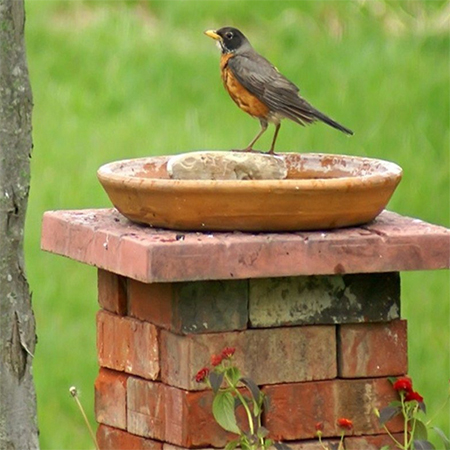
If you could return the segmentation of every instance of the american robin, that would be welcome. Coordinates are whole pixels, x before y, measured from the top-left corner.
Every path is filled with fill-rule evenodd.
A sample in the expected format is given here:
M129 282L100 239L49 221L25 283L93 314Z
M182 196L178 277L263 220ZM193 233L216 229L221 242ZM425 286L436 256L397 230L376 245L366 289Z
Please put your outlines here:
M274 153L274 149L281 123L281 119L287 118L303 126L319 120L347 134L352 135L352 131L336 122L316 109L299 95L299 88L279 72L270 62L255 51L246 37L237 28L225 27L218 30L209 30L204 33L217 41L221 50L220 70L223 83L230 96L241 109L253 117L260 119L261 129L245 150L251 151L255 143L267 129L269 123L274 123L275 131L269 153Z

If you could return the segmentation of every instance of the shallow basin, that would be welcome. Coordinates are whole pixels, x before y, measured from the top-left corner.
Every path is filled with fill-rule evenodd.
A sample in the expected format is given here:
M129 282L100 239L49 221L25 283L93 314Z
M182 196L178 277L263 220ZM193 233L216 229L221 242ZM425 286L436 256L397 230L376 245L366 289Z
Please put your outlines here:
M98 171L98 177L113 204L121 213L132 221L158 227L181 230L295 231L329 229L363 224L372 220L384 209L401 179L402 169L394 163L375 159L341 155L317 154L279 153L285 159L288 169L287 179L281 180L170 180L167 170L167 162L171 156L159 156L119 161L104 165Z

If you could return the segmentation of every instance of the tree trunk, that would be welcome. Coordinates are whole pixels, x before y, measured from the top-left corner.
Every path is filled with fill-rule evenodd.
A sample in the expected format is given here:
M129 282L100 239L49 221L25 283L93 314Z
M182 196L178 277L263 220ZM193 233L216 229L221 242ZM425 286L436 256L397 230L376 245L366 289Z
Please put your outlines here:
M30 177L30 159L32 146L31 125L32 98L27 69L24 38L24 25L25 21L23 0L0 0L0 450L23 450L39 448L36 412L36 400L32 374L32 359L36 342L34 317L31 306L31 298L25 274L23 250L24 223L28 197Z

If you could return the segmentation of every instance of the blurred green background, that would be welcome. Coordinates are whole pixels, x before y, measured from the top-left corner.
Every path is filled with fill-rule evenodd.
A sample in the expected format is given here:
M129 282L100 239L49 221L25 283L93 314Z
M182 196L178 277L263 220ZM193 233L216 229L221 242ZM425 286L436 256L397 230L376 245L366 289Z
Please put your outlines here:
M107 207L111 206L95 176L98 166L113 160L202 149L228 149L246 146L259 128L259 123L238 110L222 88L218 68L219 53L212 41L203 35L203 30L232 24L245 32L255 47L300 87L303 95L319 109L356 132L351 139L321 123L305 128L284 121L276 149L299 152L315 151L375 157L394 161L404 168L404 178L389 205L390 210L449 227L449 3L437 1L386 2L380 1L63 1L27 0L26 38L31 81L34 94L34 149L32 163L32 184L26 228L27 269L37 320L38 344L34 366L42 449L86 449L94 447L67 389L74 384L81 392L81 399L93 423L93 386L97 371L95 338L96 288L96 269L39 251L42 214L45 210ZM449 291L448 272L403 273L402 278L402 315L408 319L410 372L417 388L425 398L431 418L447 395L449 376ZM449 408L439 411L433 423L449 433ZM257 147L268 150L273 128L259 142Z

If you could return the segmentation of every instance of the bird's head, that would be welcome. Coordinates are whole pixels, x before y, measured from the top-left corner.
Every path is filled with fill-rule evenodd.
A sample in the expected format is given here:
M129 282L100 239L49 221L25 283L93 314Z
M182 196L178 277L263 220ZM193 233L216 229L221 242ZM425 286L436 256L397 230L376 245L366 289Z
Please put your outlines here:
M205 31L206 35L216 40L223 54L230 53L235 53L240 50L251 47L249 42L242 32L235 28L231 27L224 27L217 30L209 30Z

